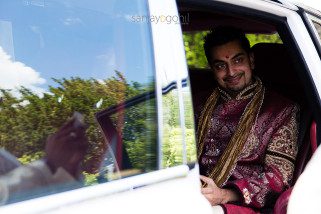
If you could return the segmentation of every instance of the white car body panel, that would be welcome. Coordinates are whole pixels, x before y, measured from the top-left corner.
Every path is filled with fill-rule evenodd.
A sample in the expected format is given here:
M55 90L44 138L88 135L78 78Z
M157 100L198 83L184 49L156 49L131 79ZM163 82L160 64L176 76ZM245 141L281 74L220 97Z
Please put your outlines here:
M178 166L97 185L48 196L4 206L0 208L0 213L87 213L92 211L96 211L124 213L196 213L206 214L212 212L211 206L200 192L199 171L197 163L191 171L186 165ZM180 122L182 127L185 127L184 121L183 92L181 80L187 77L187 69L180 24L155 23L151 22L154 51L156 75L157 99L159 146L159 168L163 168L161 154L163 133L162 88L172 82L176 82L179 97L180 115L181 115ZM321 77L320 73L321 63L318 53L300 16L297 14L295 6L279 6L281 4L264 1L240 0L236 1L232 0L217 0L217 2L222 2L253 9L282 17L286 17L289 27L301 51L312 78L319 94L321 93ZM175 0L150 0L149 3L150 14L156 16L166 15L173 16L178 16ZM186 164L186 154L185 129L182 128L183 163Z
M166 212L175 213L211 213L211 206L200 193L200 186L197 165L192 171L186 166L178 166L128 178L93 186L53 195L39 198L10 205L5 206L0 208L1 213L86 213L96 210L109 212L126 213L131 213L139 210L139 213L150 213L152 209L154 213L162 213Z

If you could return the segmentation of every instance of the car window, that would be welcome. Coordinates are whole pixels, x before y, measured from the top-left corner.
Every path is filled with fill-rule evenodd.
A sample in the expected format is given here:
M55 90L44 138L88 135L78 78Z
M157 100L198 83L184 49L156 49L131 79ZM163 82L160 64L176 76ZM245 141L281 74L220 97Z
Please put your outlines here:
M186 163L193 164L196 162L195 132L194 127L192 101L190 93L190 87L187 82L183 82L183 91L182 89L183 97L185 115L184 120L185 125L183 129L181 124L180 117L178 90L174 89L167 94L163 95L163 107L164 115L163 119L164 127L164 131L162 149L162 167L166 168ZM181 145L185 140L185 146Z
M98 0L90 1L64 0L30 1L13 0L0 3L0 138L0 147L18 159L21 164L29 164L46 156L44 149L49 136L56 132L76 111L83 115L86 126L86 133L89 143L82 167L82 175L86 185L90 185L151 171L157 169L157 125L155 93L155 85L150 27L148 22L139 22L132 18L138 15L147 17L147 2L142 0L124 1L108 1ZM25 198L33 197L32 191L24 190ZM18 201L13 197L11 201ZM44 195L50 193L45 191Z

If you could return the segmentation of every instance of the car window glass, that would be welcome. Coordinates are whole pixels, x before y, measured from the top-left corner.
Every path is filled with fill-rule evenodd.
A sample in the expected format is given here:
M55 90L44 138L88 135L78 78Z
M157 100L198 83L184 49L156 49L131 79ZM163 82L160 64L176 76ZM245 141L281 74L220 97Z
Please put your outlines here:
M0 2L0 142L0 147L18 159L21 164L29 164L46 156L45 148L48 137L59 130L61 126L76 112L82 113L86 126L86 134L89 144L81 167L84 183L88 185L155 170L157 166L157 126L154 73L149 22L138 22L133 17L148 15L146 1L140 0L127 1L101 0L88 1L68 0L50 0L44 1L12 0ZM27 198L34 197L31 191L26 190L23 194ZM42 191L44 196L50 192Z
M163 115L164 131L162 149L162 165L164 168L182 164L186 161L187 163L196 163L196 152L195 139L194 126L193 115L192 102L188 85L183 90L183 94L185 115L184 120L185 124L185 128L183 129L180 123L180 119L178 91L177 89L172 90L167 94L163 95ZM184 152L182 142L185 141L186 145L186 150ZM184 155L186 151L186 159L184 161Z
M164 118L163 116L164 128L163 140L162 151L163 152L162 165L164 167L168 167L177 165L182 164L183 160L182 146L181 141L182 143L182 130L180 124L179 115L178 94L177 89L173 89L167 94L163 95L163 111Z
M187 155L186 153L187 163L193 163L197 161L196 141L195 134L195 129L196 125L194 123L194 113L192 103L191 91L190 82L188 82L185 90L183 90L184 105L185 115L185 133L186 149Z

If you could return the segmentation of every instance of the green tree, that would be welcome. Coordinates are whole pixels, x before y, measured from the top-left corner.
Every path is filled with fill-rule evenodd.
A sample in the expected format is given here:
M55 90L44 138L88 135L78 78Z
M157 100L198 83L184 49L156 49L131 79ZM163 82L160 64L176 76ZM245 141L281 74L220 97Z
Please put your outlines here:
M246 35L250 42L250 46L252 47L254 45L258 43L282 43L282 41L278 34L248 34Z
M81 113L85 116L85 121L88 126L87 133L89 144L89 148L87 160L96 159L100 157L106 150L106 143L97 124L95 117L95 113L110 106L134 96L146 90L143 86L136 82L129 84L121 73L116 70L116 75L101 82L94 79L85 80L78 77L74 77L70 79L54 79L57 85L56 87L50 86L49 92L39 96L27 88L19 88L20 96L14 96L12 91L1 89L0 118L0 146L4 148L12 153L25 163L38 158L43 155L46 140L48 136L56 131L66 120L72 116L73 112L77 111ZM134 121L139 124L140 120Z
M203 31L201 32L185 32L183 35L185 51L187 63L190 68L207 68L208 66L207 60L204 51L203 47L204 43L204 37L209 32L207 31Z

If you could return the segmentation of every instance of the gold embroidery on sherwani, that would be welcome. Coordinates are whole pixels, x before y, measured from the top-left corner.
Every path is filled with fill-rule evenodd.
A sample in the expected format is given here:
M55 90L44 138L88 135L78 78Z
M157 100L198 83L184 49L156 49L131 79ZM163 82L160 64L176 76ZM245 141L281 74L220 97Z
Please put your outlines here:
M255 152L255 151L260 143L258 136L255 133L255 131L254 126L253 126L251 131L246 142L243 150L240 155L240 156L242 159L247 158L254 154Z
M236 130L223 153L220 157L217 163L210 172L209 177L213 179L218 186L222 186L226 181L234 168L237 161L254 123L257 118L260 108L263 102L264 94L264 88L260 79L256 78L256 82L245 89L237 96L237 99L244 99L244 97L249 98L253 96L249 103L247 105L240 119ZM230 98L227 93L220 93L221 89L216 88L208 99L202 112L200 118L198 126L198 157L199 159L203 151L204 145L204 139L209 129L211 115L212 115L215 109L217 101L221 97L225 100Z
M295 159L297 152L297 145L296 145L298 133L294 131L297 130L297 125L296 121L295 114L292 113L291 117L290 122L282 126L275 135L272 139L267 149L267 154L264 162L268 165L273 165L278 167L283 177L283 181L285 185L289 185L294 171L294 165Z

